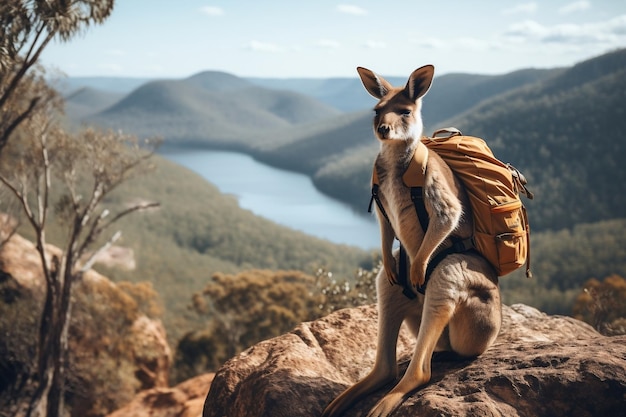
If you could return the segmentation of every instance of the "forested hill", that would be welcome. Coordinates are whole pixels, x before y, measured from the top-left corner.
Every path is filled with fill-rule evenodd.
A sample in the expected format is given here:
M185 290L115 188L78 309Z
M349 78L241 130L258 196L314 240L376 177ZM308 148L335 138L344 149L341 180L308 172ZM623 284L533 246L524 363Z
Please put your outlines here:
M104 111L85 117L82 121L91 124L120 128L141 136L157 135L163 137L168 145L193 143L234 148L245 148L258 131L287 129L296 124L320 121L336 115L339 111L306 96L288 91L269 90L252 84L242 79L226 73L207 71L182 80L166 80L154 81L144 84Z
M534 230L548 229L555 230L581 223L625 217L626 196L623 191L626 178L626 166L623 161L626 153L626 48L586 61L567 69L556 71L550 76L479 102L461 114L436 124L425 118L426 132L430 132L434 127L456 126L466 134L483 137L493 149L497 157L516 166L526 174L537 199L528 204ZM281 154L287 155L291 165L306 166L312 152L293 152L294 149L314 148L316 143L328 149L327 154L315 156L319 164L313 174L316 185L325 192L362 209L367 203L372 162L378 147L372 133L369 118L354 119L351 125L324 132L272 150L273 155L267 160L278 160ZM436 78L429 94L438 90L438 83ZM346 148L341 143L349 143L351 147ZM338 144L333 148L330 142Z
M529 204L534 226L539 229L558 229L585 222L592 222L625 216L626 198L624 187L626 180L626 135L626 49L581 63L550 79L488 101L465 113L441 124L458 126L464 133L484 137L501 160L512 162L527 175L537 199Z

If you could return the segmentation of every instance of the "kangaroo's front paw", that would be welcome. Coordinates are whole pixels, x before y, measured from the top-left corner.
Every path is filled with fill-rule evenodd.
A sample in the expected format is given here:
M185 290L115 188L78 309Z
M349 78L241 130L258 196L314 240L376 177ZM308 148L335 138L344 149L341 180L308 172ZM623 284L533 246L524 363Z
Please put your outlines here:
M427 264L422 262L417 262L411 266L411 270L410 279L412 284L414 288L419 288L423 286L425 282L426 278L426 274Z
M396 263L395 258L391 257L390 258L383 261L384 268L388 281L393 285L398 284L398 280L396 270Z

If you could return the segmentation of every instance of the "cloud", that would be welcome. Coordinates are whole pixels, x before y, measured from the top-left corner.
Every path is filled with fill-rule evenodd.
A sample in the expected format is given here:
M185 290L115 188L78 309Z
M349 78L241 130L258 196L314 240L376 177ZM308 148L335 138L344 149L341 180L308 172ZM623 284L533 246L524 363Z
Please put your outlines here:
M518 4L510 8L502 10L502 14L503 14L507 15L525 13L534 13L537 9L538 8L537 3L533 2L527 2L529 3L524 3Z
M468 50L487 50L492 46L490 42L486 40L470 37L464 37L462 38L458 38L457 41L458 45L462 48Z
M342 45L337 41L329 39L322 39L315 42L316 46L327 49L339 49Z
M626 15L621 15L607 21L594 22L577 24L567 23L545 26L533 20L529 20L511 25L504 34L509 40L513 40L519 42L538 42L550 44L575 45L602 44L609 46L618 46L626 41Z
M607 30L616 35L621 36L626 35L626 15L622 15L616 17L612 19L606 24Z
M448 46L448 42L445 41L439 38L430 37L426 38L415 39L410 42L420 47L428 49L439 49L444 48Z
M106 55L115 56L123 56L127 55L125 51L120 49L108 49L110 50L106 50L105 53Z
M527 20L521 22L515 23L509 26L509 27L505 32L505 36L513 38L525 39L532 38L539 38L546 35L548 33L549 29L537 22L533 20Z
M369 41L365 42L364 46L369 49L383 49L387 47L387 45L386 43L382 41L368 40Z
M585 0L579 0L581 1L576 1L568 4L558 9L559 14L568 14L572 13L586 10L590 8L591 6L590 2Z
M243 47L256 52L275 53L281 52L285 49L276 44L258 41L256 40L252 40Z
M368 14L368 11L358 6L354 5L343 4L339 4L337 7L338 12L354 15L360 16Z
M490 40L464 36L463 37L459 37L447 39L443 39L434 37L420 38L411 40L411 43L421 48L432 50L461 50L466 51L470 50L475 51L484 51L499 46L498 44Z
M212 17L218 16L222 16L224 13L223 9L219 7L213 6L204 6L199 9L202 13Z
M124 67L118 64L112 63L103 63L97 66L102 70L107 73L121 73L124 69Z

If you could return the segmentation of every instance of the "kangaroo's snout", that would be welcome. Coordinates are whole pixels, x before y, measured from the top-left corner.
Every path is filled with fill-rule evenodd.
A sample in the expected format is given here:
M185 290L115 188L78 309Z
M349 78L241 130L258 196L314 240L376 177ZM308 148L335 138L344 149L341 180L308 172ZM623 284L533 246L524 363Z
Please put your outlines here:
M383 124L382 124L378 126L377 131L380 137L384 139L388 138L389 136L390 130L391 130L389 125Z

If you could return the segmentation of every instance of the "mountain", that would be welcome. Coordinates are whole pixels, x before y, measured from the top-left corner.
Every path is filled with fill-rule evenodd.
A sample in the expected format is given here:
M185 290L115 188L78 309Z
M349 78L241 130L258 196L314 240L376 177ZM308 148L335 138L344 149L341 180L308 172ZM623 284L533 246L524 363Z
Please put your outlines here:
M70 123L79 124L81 120L88 116L102 111L111 106L125 96L121 93L117 93L108 91L104 91L89 87L83 87L64 97L65 99L65 113L70 119Z
M314 176L314 182L335 197L342 195L344 200L351 191L341 190L336 193L321 184L325 181L332 182L347 179L346 175L359 174L360 179L367 171L351 165L356 163L361 165L363 160L372 161L379 146L371 133L371 110L344 114L312 126L304 126L297 130L282 133L279 139L264 141L256 157L272 165L299 171ZM562 70L545 70L528 69L497 76L462 74L444 75L435 79L434 86L424 99L423 118L429 126L470 109L478 101L554 76ZM253 81L276 87L285 87L298 88L323 100L319 93L323 91L337 91L336 97L328 102L339 103L339 92L343 91L346 98L355 108L356 98L360 97L360 107L372 108L376 101L364 90L359 78L352 79L331 79L314 84L307 80L277 80L257 79ZM404 85L406 78L391 77L387 80L394 85Z
M562 69L524 69L501 75L450 74L446 74L436 78L431 89L424 98L422 114L425 125L432 126L469 109L484 100L524 86L554 77L563 71Z
M64 78L56 79L51 80L53 86L61 95L66 96L71 94L76 91L86 87L92 88L101 91L120 94L127 94L133 90L146 83L155 80L150 78L116 77L68 77Z
M316 99L323 103L345 112L351 112L371 108L372 97L363 89L360 80L357 78L355 70L355 76L350 78L306 79L284 79L250 78L249 80L258 85L274 89L285 89L298 92L307 95ZM398 85L407 81L406 79L398 77L389 77L388 80Z
M302 126L296 130L282 132L280 136L272 141L268 140L262 141L263 145L255 148L253 152L256 158L271 165L290 170L302 172L308 175L313 175L318 169L334 160L341 159L345 154L362 147L371 147L373 141L368 138L371 134L370 122L371 118L370 112L356 112L338 116L325 120L321 123Z
M187 78L190 82L212 91L232 90L234 86L257 86L272 90L289 91L304 95L343 112L361 111L371 108L373 99L363 88L355 73L355 77L313 78L260 78L256 77L240 78L227 73L216 71L205 71ZM560 70L526 69L501 75L445 74L436 78L439 88L429 94L431 101L439 102L439 96L453 99L453 105L429 106L425 109L425 120L441 120L447 118L477 101L513 88L550 76ZM128 94L143 85L157 80L145 78L99 77L70 77L54 83L64 96L86 87L109 93ZM407 76L384 76L391 84L399 86L407 81Z
M489 100L444 123L459 127L462 131L485 138L500 159L511 162L524 172L537 198L529 204L533 227L541 229L558 229L581 223L624 217L626 168L622 160L626 154L626 117L626 48L578 64L564 71L555 77Z
M530 206L534 228L563 228L581 222L591 222L623 216L623 198L619 185L625 174L618 156L625 154L623 141L608 133L624 131L624 50L618 50L568 68L547 70L527 69L496 76L469 74L450 74L437 77L425 99L423 111L427 134L437 127L454 125L468 134L484 137L500 159L511 162L527 174L539 197ZM123 129L141 135L160 135L171 145L193 144L244 151L269 164L309 174L319 190L361 209L369 194L370 167L378 146L371 132L369 111L342 113L311 97L337 104L338 97L372 106L375 102L363 89L357 77L321 80L301 79L290 80L244 79L220 72L204 72L182 80L153 81L143 85L109 108L83 120ZM393 84L402 85L407 77L390 79ZM301 94L286 89L299 90Z
M543 70L537 69L525 69L501 75L451 74L446 74L436 77L437 88L428 93L424 101L424 120L434 123L450 117L470 107L476 102L515 88L550 77L559 72L560 69ZM350 112L370 109L374 103L373 99L364 89L355 71L355 76L348 78L306 79L284 79L248 78L251 82L271 89L286 89L299 92L310 96L322 102L345 112ZM409 74L403 77L381 75L394 86L401 86L405 84Z
M107 127L120 128L140 136L162 136L168 144L199 144L237 148L245 148L260 137L260 133L282 129L288 129L297 124L320 121L338 114L339 112L308 97L289 91L276 91L256 86L240 78L221 72L204 72L182 80L153 81L143 85L106 110L85 118L86 122Z

